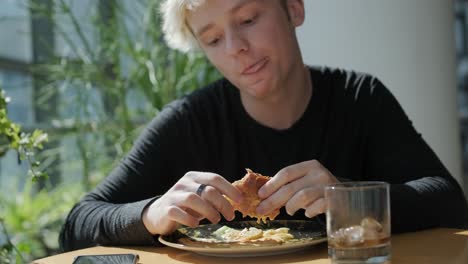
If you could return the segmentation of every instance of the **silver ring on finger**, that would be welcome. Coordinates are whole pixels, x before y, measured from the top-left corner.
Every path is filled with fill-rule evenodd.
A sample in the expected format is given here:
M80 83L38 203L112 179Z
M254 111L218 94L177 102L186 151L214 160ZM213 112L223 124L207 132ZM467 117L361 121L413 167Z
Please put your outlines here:
M197 195L201 197L202 194L205 189L208 185L204 184L200 184L196 192Z

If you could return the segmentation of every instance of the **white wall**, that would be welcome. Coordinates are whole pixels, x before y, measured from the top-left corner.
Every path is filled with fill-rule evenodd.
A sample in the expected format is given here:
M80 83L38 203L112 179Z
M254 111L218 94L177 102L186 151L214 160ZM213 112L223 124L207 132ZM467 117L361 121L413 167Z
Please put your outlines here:
M306 22L298 31L299 39L306 63L314 65L326 65L366 72L376 75L392 92L397 97L418 130L452 173L462 185L460 133L456 97L454 27L453 16L453 1L446 0L306 0Z

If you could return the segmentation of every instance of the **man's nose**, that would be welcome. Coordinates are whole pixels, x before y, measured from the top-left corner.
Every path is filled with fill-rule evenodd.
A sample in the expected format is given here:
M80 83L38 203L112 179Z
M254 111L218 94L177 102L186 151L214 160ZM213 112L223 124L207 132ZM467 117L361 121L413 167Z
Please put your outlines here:
M249 50L248 49L248 42L245 37L241 33L240 35L237 31L233 30L233 31L229 32L226 37L226 51L228 55L233 56L237 55L241 52Z

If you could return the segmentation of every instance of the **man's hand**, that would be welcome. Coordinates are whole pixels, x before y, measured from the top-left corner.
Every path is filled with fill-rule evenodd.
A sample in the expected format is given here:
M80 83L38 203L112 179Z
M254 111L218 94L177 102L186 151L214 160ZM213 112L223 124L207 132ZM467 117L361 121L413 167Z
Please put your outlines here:
M145 209L143 213L143 222L148 231L154 235L159 234L163 235L171 233L181 224L193 227L198 226L200 220L205 218L214 223L220 222L220 212L228 220L234 219L234 210L232 206L223 195L225 195L234 201L241 202L242 198L242 194L223 177L214 173L198 172L187 172L171 189ZM196 194L197 190L202 183L208 185L200 195Z
M339 182L329 171L316 160L311 160L292 165L282 169L269 181L263 186L259 190L258 194L260 198L264 199L259 205L256 212L261 215L266 214L275 209L285 206L287 214L292 215L301 208L305 209L305 215L310 218L325 212L326 208L324 197L324 187L329 184Z

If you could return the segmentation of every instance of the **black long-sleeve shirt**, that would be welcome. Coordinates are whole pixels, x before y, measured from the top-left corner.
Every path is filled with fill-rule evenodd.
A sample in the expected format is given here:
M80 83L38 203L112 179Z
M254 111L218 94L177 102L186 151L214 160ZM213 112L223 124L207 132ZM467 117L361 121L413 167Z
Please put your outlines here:
M307 108L299 120L288 129L278 130L261 125L249 116L241 104L239 91L227 79L222 79L168 105L148 126L125 159L120 164L95 190L88 194L72 209L61 232L60 240L63 250L69 250L95 245L154 245L154 239L144 226L142 220L142 212L149 203L164 193L188 171L207 171L220 174L230 182L240 179L245 173L245 167L266 175L273 175L284 167L307 160L315 159L322 163L333 175L341 179L373 181L385 181L391 183L391 198L392 232L401 232L439 226L467 227L468 211L465 199L460 187L413 126L397 101L379 80L369 75L333 69L310 67L313 86L313 93ZM304 218L304 211L299 211L293 218ZM283 210L279 218L288 217Z

